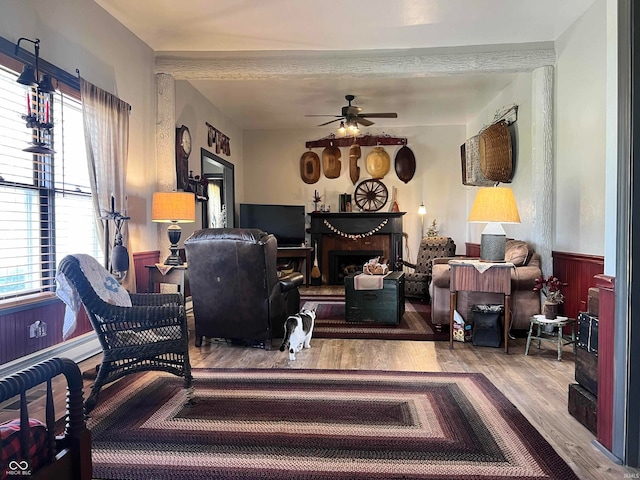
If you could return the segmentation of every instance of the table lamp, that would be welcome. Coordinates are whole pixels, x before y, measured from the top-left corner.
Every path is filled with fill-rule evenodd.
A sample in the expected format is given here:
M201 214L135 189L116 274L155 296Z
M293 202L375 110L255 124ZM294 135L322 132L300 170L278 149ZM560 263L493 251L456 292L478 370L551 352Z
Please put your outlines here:
M512 190L505 187L482 187L478 191L468 219L471 223L488 223L481 235L481 261L492 262L505 262L505 255L506 234L501 223L520 223L520 218Z
M152 221L162 223L170 223L167 232L171 244L170 249L170 254L164 262L165 265L183 265L182 260L178 254L178 244L181 234L181 229L178 223L193 223L195 220L195 198L193 193L185 192L157 192L153 194L152 209Z

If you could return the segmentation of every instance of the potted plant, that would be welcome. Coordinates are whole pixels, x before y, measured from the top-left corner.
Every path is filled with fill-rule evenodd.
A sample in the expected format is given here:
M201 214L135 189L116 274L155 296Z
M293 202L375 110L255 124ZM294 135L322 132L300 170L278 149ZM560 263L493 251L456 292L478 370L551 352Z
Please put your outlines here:
M542 277L536 278L533 290L535 291L539 291L545 296L545 300L543 304L543 313L545 314L545 318L550 319L554 319L557 317L558 307L564 300L564 296L560 290L560 288L566 284L562 283L556 276L550 276L546 278Z

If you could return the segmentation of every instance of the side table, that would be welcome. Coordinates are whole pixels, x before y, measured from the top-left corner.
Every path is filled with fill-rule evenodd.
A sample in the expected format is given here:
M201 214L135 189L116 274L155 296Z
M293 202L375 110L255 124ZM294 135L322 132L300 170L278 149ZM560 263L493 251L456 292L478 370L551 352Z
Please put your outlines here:
M310 274L312 262L313 247L278 247L277 252L277 258L300 258L304 263L304 269L300 272L304 274L304 281L306 286L309 286L310 282Z
M560 362L562 358L562 346L573 344L573 353L576 354L576 323L575 319L559 316L554 319L548 319L543 314L535 315L530 319L530 325L525 352L528 356L531 340L538 340L537 348L539 349L541 345L541 341L550 341L557 344L557 358ZM570 337L564 336L562 327L569 326L571 331ZM545 332L545 326L550 326L558 329L557 334L553 332ZM536 328L536 335L533 334L534 325Z
M172 266L170 270L165 274L160 271L157 265L153 264L154 265L144 265L148 272L148 292L151 293L155 291L155 284L170 284L177 285L177 291L182 294L185 302L188 288L188 274L187 265Z
M450 260L449 264L451 272L450 289L450 348L453 348L453 335L454 313L457 307L457 291L487 292L500 293L504 294L504 353L508 353L508 338L511 316L511 270L515 265L506 262L498 263L482 262L478 260Z

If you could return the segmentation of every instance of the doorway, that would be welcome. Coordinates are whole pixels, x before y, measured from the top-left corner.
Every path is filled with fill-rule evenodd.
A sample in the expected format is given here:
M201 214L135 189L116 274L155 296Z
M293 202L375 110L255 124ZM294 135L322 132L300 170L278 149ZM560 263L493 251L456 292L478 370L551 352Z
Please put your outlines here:
M202 205L202 228L235 228L235 196L234 173L234 165L205 149L201 147L201 170L203 177L208 180L207 189L207 199Z

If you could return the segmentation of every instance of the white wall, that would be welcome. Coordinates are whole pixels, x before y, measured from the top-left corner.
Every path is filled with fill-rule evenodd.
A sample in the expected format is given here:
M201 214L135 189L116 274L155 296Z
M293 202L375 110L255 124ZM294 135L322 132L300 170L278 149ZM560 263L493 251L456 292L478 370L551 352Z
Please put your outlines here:
M41 57L72 73L77 67L89 81L116 94L132 105L128 177L127 185L131 220L129 228L134 252L157 249L157 227L150 222L150 200L155 189L155 116L156 98L153 51L94 2L83 0L59 0L52 10L50 2L42 0L1 0L0 35L14 42L20 37L41 38ZM598 0L557 42L555 117L555 250L604 255L605 185L605 168L606 70L606 0ZM441 233L453 237L461 254L465 241L478 242L481 226L467 227L466 217L476 189L461 185L459 145L491 119L496 109L511 103L520 105L518 127L519 148L513 187L523 222L520 226L504 226L509 236L527 239L531 196L527 183L530 176L530 76L522 75L478 115L468 126L412 127L385 132L407 137L418 161L416 176L406 185L399 181L392 170L384 181L388 188L398 186L400 209L407 212L403 225L410 236L411 253L414 257L419 238L419 218L415 212L420 201L424 201L428 211L425 221L427 226L434 217L441 226ZM299 160L305 141L324 137L329 130L313 129L305 131L251 131L243 133L185 82L177 82L176 123L189 126L197 146L206 145L206 120L231 137L232 163L236 164L236 201L309 204L314 187L328 195L332 209L336 209L338 194L354 191L348 175L348 150L343 148L343 173L338 180L321 179L316 185L304 185L299 174ZM194 172L199 172L199 149L195 149L190 159ZM391 147L387 149L393 158L396 150ZM368 149L363 149L362 167ZM364 167L361 178L367 178Z
M467 126L467 138L475 135L484 127L492 123L496 114L513 105L518 105L517 121L513 125L515 132L515 149L513 178L511 183L500 184L512 189L517 203L521 220L521 224L503 224L508 237L531 242L532 238L533 193L531 180L532 174L532 126L531 122L532 110L532 77L530 73L522 73L482 110ZM487 224L476 224L468 223L468 241L479 244L481 232ZM467 209L467 215L472 205L479 187L463 187L466 189Z
M434 127L406 127L395 129L385 129L384 133L393 136L405 137L416 158L417 167L414 177L406 184L399 180L395 172L393 162L398 146L384 147L392 159L391 170L382 180L391 197L392 187L397 187L399 209L407 213L403 218L403 229L409 236L409 256L404 252L404 257L414 259L420 240L420 218L416 211L423 200L427 210L425 221L425 231L433 219L437 220L442 235L450 236L455 240L459 253L464 253L465 229L465 192L461 180L461 164L459 148L465 137L465 126L438 126ZM298 130L257 130L244 132L245 145L244 152L244 199L246 203L264 203L305 205L308 213L313 209L312 201L314 190L318 190L322 198L322 203L329 204L332 212L338 211L338 195L344 193L353 194L355 188L349 177L349 151L347 147L341 148L342 166L340 178L328 179L322 175L318 183L309 185L303 182L300 175L300 157L306 150L305 141L317 140L331 133L330 128ZM371 151L371 147L362 147L362 156L358 163L361 169L359 182L370 177L366 170L366 155ZM372 127L365 132L374 135L383 133ZM321 157L322 148L316 148L315 152ZM381 210L388 211L388 204Z
M82 76L92 83L114 94L131 105L129 155L127 187L129 198L129 212L131 219L129 226L133 251L144 251L156 248L156 228L150 222L151 197L154 190L156 174L155 157L155 109L156 101L153 51L93 1L77 0L60 0L53 3L43 0L1 0L0 19L0 36L16 43L19 37L40 38L40 57L74 75L77 68ZM22 47L32 52L28 43Z
M611 276L616 276L617 244L617 212L618 138L618 37L618 0L606 0L607 16L607 66L606 107L607 111L606 158L606 179L604 237L605 258L604 273Z
M558 38L556 45L557 52L555 116L555 176L554 180L555 228L554 250L597 255L604 255L605 189L606 161L606 138L605 134L607 113L606 105L607 53L607 16L605 0L597 0L586 13Z
M189 157L189 169L193 171L193 176L201 174L201 147L234 165L236 207L243 200L243 184L244 180L243 155L244 144L243 131L239 128L187 81L175 81L176 127L183 125L188 127L192 137L192 151ZM215 146L209 147L207 143L208 139L208 129L206 122L212 125L230 139L231 156L215 152ZM196 230L202 228L201 204L198 203L196 211L196 222L192 224L182 224L181 242Z

